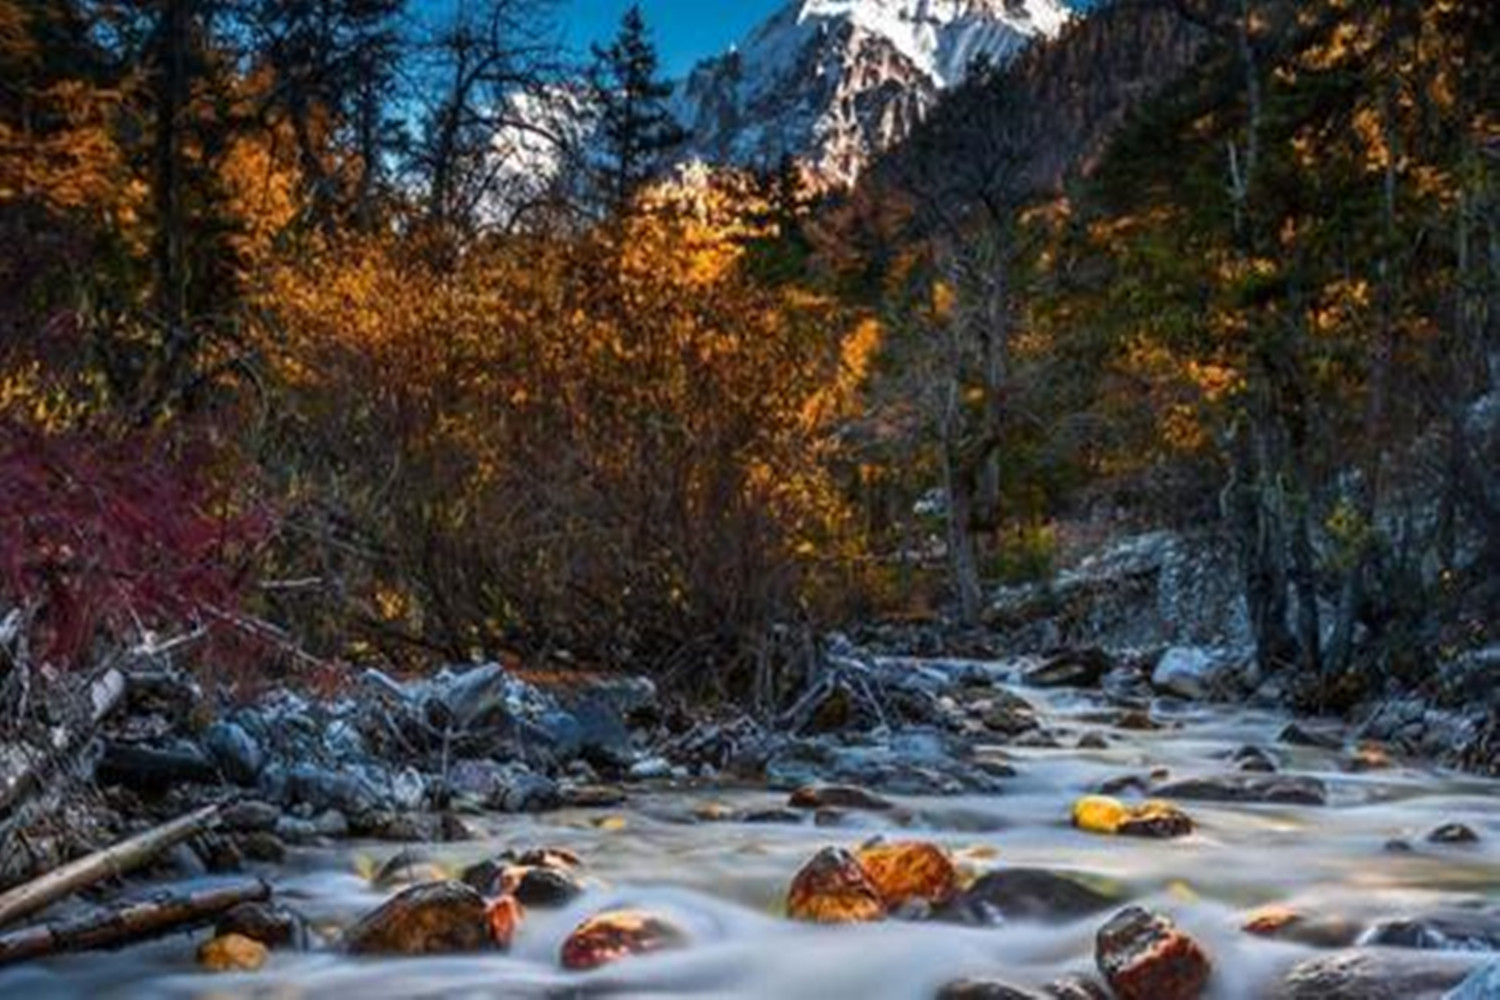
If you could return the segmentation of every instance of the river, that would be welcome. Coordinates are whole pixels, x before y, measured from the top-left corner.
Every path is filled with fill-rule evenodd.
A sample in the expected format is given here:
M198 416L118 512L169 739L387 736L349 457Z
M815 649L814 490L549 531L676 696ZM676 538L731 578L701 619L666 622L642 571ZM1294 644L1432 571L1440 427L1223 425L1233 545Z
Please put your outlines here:
M1255 937L1238 929L1249 909L1274 902L1366 923L1431 907L1500 896L1500 784L1416 766L1349 774L1333 751L1276 745L1285 715L1237 707L1157 707L1166 728L1147 732L1114 729L1093 721L1103 705L1093 693L1022 690L1063 736L1064 749L1004 747L1018 773L999 795L898 799L912 816L900 829L874 815L851 814L847 825L831 827L696 821L701 806L761 807L783 804L784 794L744 788L656 788L633 795L629 805L612 811L563 811L533 817L481 816L482 840L425 848L440 863L457 867L514 846L562 845L582 856L596 885L564 910L531 912L509 955L358 961L331 950L278 954L256 973L211 976L194 968L193 940L178 936L121 952L70 956L0 972L2 997L358 998L587 996L770 998L777 1000L926 1000L944 983L962 976L998 976L1019 986L1036 986L1067 972L1092 970L1093 938L1103 916L1061 925L1019 922L984 928L905 922L826 928L795 924L781 917L787 885L801 864L823 845L853 846L876 834L939 841L967 867L1029 866L1071 873L1171 915L1206 947L1215 962L1212 997L1227 1000L1263 996L1289 964L1315 953L1307 947ZM1165 767L1176 777L1225 771L1222 754L1247 743L1272 749L1284 772L1317 775L1330 786L1327 806L1250 806L1181 802L1199 826L1190 838L1167 841L1096 836L1071 829L1067 820L1072 802L1108 778ZM281 897L329 933L376 906L387 896L358 874L361 859L384 860L400 846L343 844L296 850L286 865L267 871ZM593 911L618 905L652 908L671 916L690 932L693 944L685 950L625 961L582 976L559 969L557 951L571 927ZM1441 846L1423 842L1427 830L1459 820L1483 836L1475 845ZM1106 732L1106 749L1076 749L1077 734ZM1385 846L1398 837L1416 849L1396 854Z

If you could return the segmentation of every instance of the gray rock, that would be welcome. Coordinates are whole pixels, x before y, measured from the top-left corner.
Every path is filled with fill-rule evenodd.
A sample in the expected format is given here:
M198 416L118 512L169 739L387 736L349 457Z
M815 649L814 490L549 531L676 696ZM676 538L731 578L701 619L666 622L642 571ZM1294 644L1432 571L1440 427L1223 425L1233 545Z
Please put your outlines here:
M250 799L234 803L226 808L221 815L221 823L225 829L237 832L251 832L273 830L281 814L280 808L263 801Z
M292 766L286 773L286 796L289 801L306 804L316 813L332 809L337 810L348 816L357 816L381 808L386 800L378 786L361 773L354 771L337 772L311 765Z
M1151 682L1157 690L1185 698L1198 700L1227 695L1239 686L1245 675L1248 658L1243 651L1179 646L1170 648L1160 657L1152 674Z
M1372 949L1355 949L1310 959L1293 967L1271 995L1272 1000L1440 1000L1463 981L1475 964L1476 958Z
M204 733L204 745L226 777L237 784L249 786L254 785L265 763L265 755L258 742L237 722L221 720L210 725Z
M1454 907L1378 923L1363 937L1362 944L1435 951L1500 951L1500 909Z
M1008 920L1068 921L1103 911L1119 903L1118 899L1104 894L1075 879L1042 869L1026 868L1003 868L986 874L963 892L949 909L958 919L988 922L1001 918Z
M1327 801L1327 788L1321 780L1310 776L1248 773L1236 773L1176 780L1153 788L1153 794L1159 797L1248 804L1266 803L1308 805L1324 805Z

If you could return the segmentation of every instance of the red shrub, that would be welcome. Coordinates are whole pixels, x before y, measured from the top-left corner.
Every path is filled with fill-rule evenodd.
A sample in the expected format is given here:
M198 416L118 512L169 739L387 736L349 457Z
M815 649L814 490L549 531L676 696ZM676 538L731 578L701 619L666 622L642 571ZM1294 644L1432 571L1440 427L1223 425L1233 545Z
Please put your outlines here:
M108 439L79 432L49 434L13 425L0 425L0 600L34 609L33 655L59 666L72 666L99 636L135 640L144 629L168 632L214 619L219 610L234 608L252 555L268 532L269 520L260 509L237 507L229 496L211 485L207 449L171 446L143 433Z

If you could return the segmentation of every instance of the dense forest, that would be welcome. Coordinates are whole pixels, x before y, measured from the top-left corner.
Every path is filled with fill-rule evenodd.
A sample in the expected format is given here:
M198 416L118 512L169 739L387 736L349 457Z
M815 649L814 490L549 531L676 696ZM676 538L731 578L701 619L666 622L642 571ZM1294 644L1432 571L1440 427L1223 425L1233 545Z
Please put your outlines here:
M893 671L905 656L1025 664L1035 685L1100 688L1125 729L1172 729L1132 700L1141 692L1338 718L1378 746L1287 738L1372 768L1405 753L1494 776L1500 765L1500 9L1490 0L1114 0L1004 60L980 59L846 185L788 153L775 163L707 163L692 156L642 10L588 54L565 50L553 0L0 0L0 751L0 772L0 888L87 852L133 824L107 821L77 842L37 835L38 812L102 794L116 817L138 813L110 796L199 780L171 731L205 743L209 772L271 797L259 755L241 781L238 731L269 747L281 722L225 722L248 704L359 704L361 747L421 776L434 817L458 796L457 763L520 761L585 806L606 780L737 772L748 755L756 783L882 785L838 754L767 741L862 734L894 746L908 726L1035 740L1042 709ZM168 727L109 735L87 796L54 773L104 719L99 691ZM941 761L903 767L894 794L987 790L1000 769ZM1173 837L1188 817L1148 801L1141 815L1073 813L1079 829ZM1113 996L1174 1000L1208 994L1195 967L1140 984L1099 958ZM828 898L838 870L793 885L792 914L842 921L869 901ZM572 946L647 952L670 945L679 931L645 921ZM342 792L331 798L359 835L432 842L436 827L401 837ZM278 794L326 814L293 765L328 748L295 743ZM489 809L534 811L510 770L484 779ZM458 701L466 664L494 665L495 703ZM611 691L608 739L574 699L585 682ZM931 858L859 856L870 877ZM846 789L812 808L880 811ZM491 905L485 917L507 945L519 915ZM0 894L0 966L18 915ZM880 916L917 899L876 886ZM200 916L230 897L163 902ZM1302 786L1250 801L1308 804ZM533 694L573 719L564 738ZM144 813L164 817L192 803L167 797ZM617 693L644 677L651 705ZM53 782L52 807L20 808Z

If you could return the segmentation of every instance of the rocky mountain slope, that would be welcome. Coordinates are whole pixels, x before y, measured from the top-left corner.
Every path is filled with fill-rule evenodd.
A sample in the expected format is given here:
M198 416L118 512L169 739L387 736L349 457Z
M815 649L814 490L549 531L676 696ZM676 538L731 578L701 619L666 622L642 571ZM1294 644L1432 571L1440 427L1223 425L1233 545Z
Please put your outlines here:
M1071 17L1059 0L793 0L754 31L740 48L700 63L677 89L673 108L690 136L683 156L713 163L769 167L790 154L827 181L847 183L855 178L874 155L893 146L912 131L943 90L961 83L974 61L1007 62L1034 40L1057 37Z

